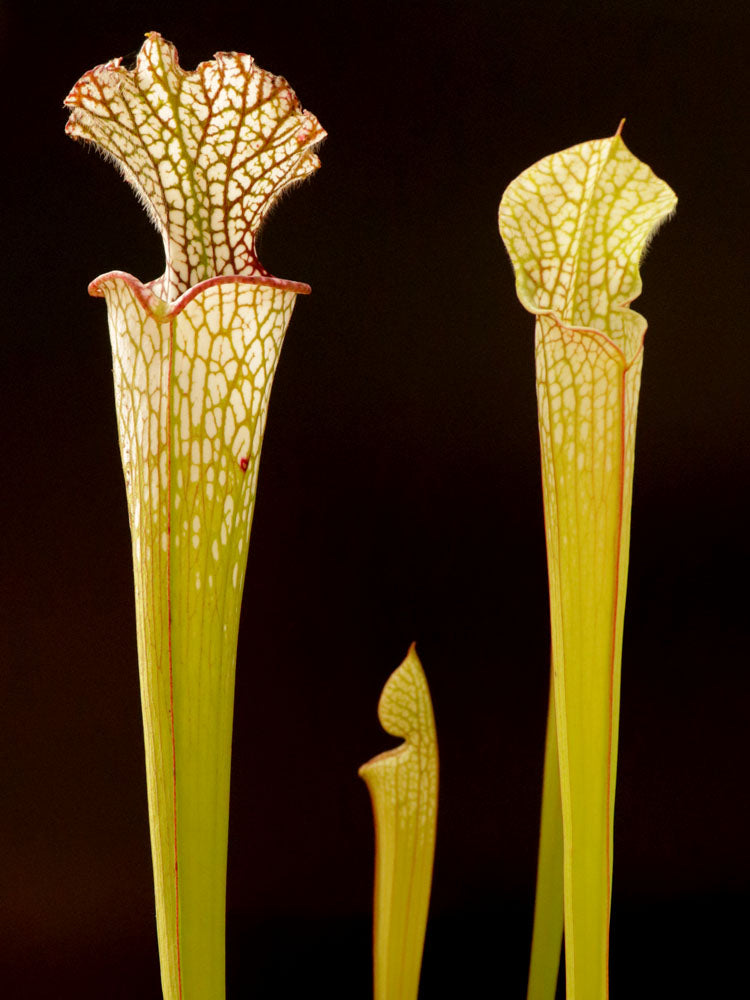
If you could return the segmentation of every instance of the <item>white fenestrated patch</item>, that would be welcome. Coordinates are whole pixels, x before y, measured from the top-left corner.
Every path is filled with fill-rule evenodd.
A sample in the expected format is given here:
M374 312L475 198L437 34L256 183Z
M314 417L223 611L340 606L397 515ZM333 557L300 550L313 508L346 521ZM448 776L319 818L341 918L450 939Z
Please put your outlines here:
M173 579L204 580L208 559L217 570L211 575L236 587L243 576L261 445L270 390L283 335L291 314L295 292L266 285L232 283L207 286L174 316L158 319L144 306L127 281L113 277L106 287L110 316L120 433L137 558L145 561L153 538L163 553L172 552ZM149 343L149 351L142 351L141 343Z
M94 142L120 165L127 179L132 182L163 237L167 261L165 275L151 285L158 296L169 301L207 277L236 274L265 274L255 254L256 233L272 204L286 186L307 176L320 166L314 148L326 135L314 116L303 110L285 80L257 67L251 57L237 53L221 53L192 72L185 72L179 65L175 48L156 33L149 34L138 55L134 70L126 70L118 58L83 75L65 102L72 109L66 131L73 137Z

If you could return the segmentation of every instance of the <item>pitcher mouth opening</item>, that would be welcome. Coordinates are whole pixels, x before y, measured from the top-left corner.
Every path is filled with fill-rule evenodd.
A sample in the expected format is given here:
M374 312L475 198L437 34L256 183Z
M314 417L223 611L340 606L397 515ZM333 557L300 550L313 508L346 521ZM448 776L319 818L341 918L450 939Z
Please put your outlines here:
M278 278L271 275L233 275L213 276L197 283L185 291L176 299L170 302L166 301L154 293L149 283L145 284L128 272L113 270L96 277L88 286L88 293L94 297L105 297L104 286L110 282L124 282L131 290L145 310L158 317L166 319L177 315L201 292L213 286L227 284L243 284L263 286L304 295L311 294L311 288L308 284L287 279Z
M645 338L647 330L647 321L640 313L629 308L629 302L619 307L623 311L627 311L632 318L634 328L628 335L627 343L618 343L612 334L597 326L571 323L563 320L555 310L525 307L538 321L543 318L548 318L560 329L579 334L583 334L596 340L609 351L613 352L627 371L643 351Z

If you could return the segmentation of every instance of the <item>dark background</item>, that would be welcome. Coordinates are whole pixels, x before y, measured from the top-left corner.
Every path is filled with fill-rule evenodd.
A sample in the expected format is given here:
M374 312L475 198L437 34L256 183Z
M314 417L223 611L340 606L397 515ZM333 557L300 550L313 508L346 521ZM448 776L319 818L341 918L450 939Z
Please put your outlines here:
M625 636L611 966L612 998L732 995L745 974L748 891L748 507L750 423L747 281L748 183L748 21L740 3L462 2L117 4L0 7L3 85L2 285L2 470L0 682L0 984L12 998L155 998L159 997L127 517L117 444L105 307L85 294L89 279L114 267L150 280L164 268L160 242L129 189L106 162L64 137L63 98L82 72L114 56L134 54L149 28L174 41L188 70L220 49L250 51L262 67L284 75L329 132L319 173L277 207L261 243L261 260L274 274L310 282L314 294L298 301L277 374L263 453L238 659L228 898L228 996L283 999L319 991L331 1000L368 996L372 833L369 801L357 766L390 744L375 719L380 688L415 638L432 687L443 763L438 848L422 993L425 998L488 995L523 998L530 935L548 669L548 617L533 366L533 320L518 304L495 219L502 190L521 170L548 153L613 132L626 115L625 140L681 197L677 214L651 245L638 307L649 320L638 436L630 582Z

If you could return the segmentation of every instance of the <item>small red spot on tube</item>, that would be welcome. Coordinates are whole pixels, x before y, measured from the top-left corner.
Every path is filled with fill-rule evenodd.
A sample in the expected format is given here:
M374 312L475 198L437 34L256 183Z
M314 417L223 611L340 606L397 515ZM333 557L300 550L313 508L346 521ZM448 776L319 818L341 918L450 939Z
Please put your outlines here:
M248 459L247 457L243 457L239 460L239 464L243 472L247 471L248 463Z

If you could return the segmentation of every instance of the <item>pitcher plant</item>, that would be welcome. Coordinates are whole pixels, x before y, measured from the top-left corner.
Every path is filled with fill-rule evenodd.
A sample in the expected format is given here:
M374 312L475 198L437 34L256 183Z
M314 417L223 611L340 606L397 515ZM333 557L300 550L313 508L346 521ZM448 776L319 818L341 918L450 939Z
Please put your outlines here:
M325 134L316 119L302 108L285 80L257 67L248 55L221 52L189 73L180 68L175 48L154 32L148 34L131 71L117 58L86 73L67 96L69 136L92 143L118 166L137 193L163 238L167 266L162 276L147 283L117 270L93 280L89 292L106 300L112 349L116 410L132 540L139 665L162 988L166 1000L221 1000L225 995L225 899L233 696L239 618L261 447L272 380L296 296L310 292L308 285L271 276L260 264L255 249L258 228L283 188L309 175L320 165L314 150Z
M567 1000L601 1000L608 995L608 950L623 625L628 562L636 421L646 320L628 306L642 291L638 265L649 237L677 203L672 190L626 149L619 127L614 137L584 143L548 157L523 172L504 192L499 211L499 227L514 268L519 300L536 318L536 370L552 638L552 674L535 923L528 1000L554 999L564 918Z

